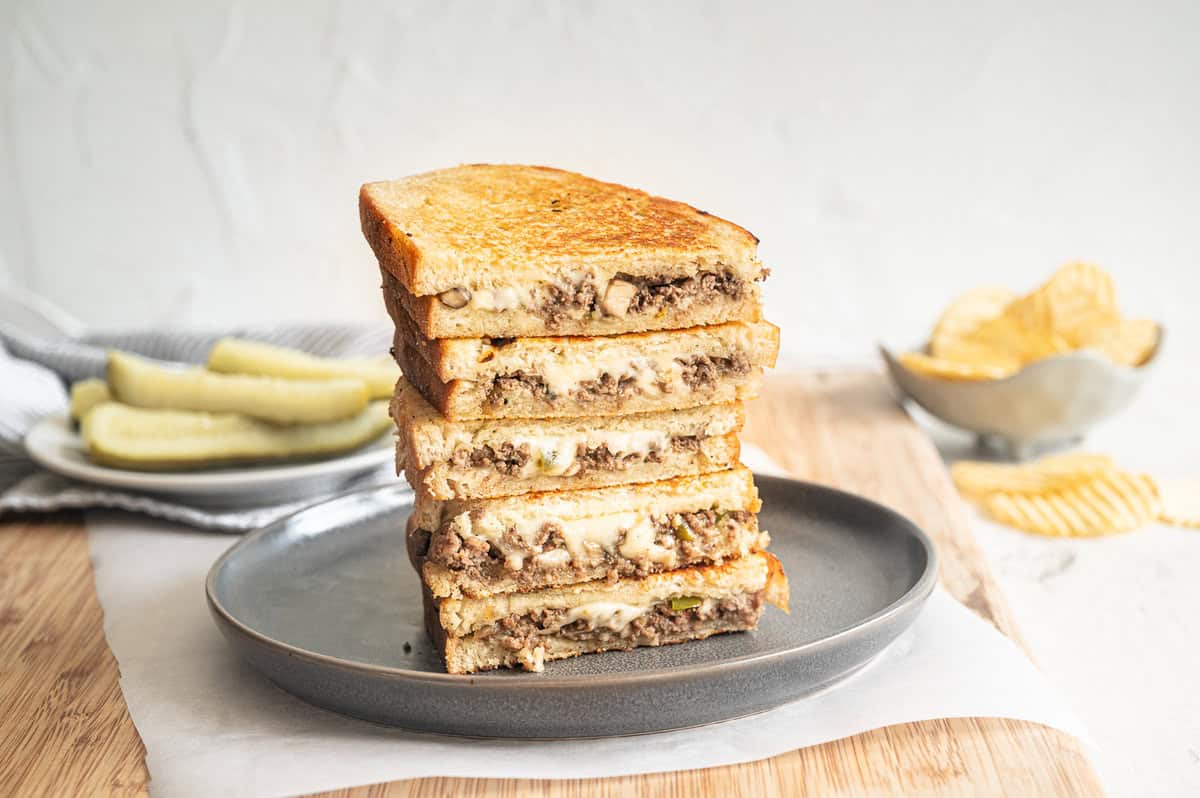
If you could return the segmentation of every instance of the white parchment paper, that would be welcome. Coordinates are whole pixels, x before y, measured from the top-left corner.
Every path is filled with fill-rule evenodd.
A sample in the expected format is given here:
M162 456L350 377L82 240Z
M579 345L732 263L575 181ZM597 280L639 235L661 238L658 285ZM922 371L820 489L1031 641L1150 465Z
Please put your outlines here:
M1008 717L1044 723L1088 740L1080 721L1015 645L938 588L917 622L871 665L834 690L758 716L697 729L646 736L579 741L537 742L464 739L404 732L350 719L309 706L260 677L230 650L209 616L202 586L211 563L232 543L228 536L199 533L156 520L96 511L88 516L89 537L107 639L120 665L123 695L146 747L152 794L168 796L248 796L285 795L431 775L549 778L601 777L742 763L900 722L950 717Z

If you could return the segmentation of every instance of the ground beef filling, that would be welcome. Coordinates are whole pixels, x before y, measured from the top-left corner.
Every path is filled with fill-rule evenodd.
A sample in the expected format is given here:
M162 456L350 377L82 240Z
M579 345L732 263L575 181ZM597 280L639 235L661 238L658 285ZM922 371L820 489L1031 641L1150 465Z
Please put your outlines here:
M570 640L602 643L606 646L630 648L639 645L657 645L679 639L684 635L704 631L718 631L728 629L747 629L755 626L762 612L764 601L763 590L707 601L690 609L672 610L669 602L658 603L621 629L594 626L589 620L580 620L564 625L566 610L538 610L526 615L511 614L473 633L480 639L493 639L510 651L531 650L540 645L544 637L553 636Z
M738 353L730 357L720 357L698 356L677 360L683 367L681 379L693 391L710 390L714 388L718 379L725 376L743 376L750 372L750 362L745 355Z
M615 278L634 285L636 289L625 314L659 314L671 308L685 308L695 303L726 299L734 301L741 299L747 290L747 281L726 269L720 272L704 271L692 277L668 278L647 278L618 274ZM546 298L533 311L552 329L561 325L568 319L591 318L603 314L601 307L602 292L590 281L571 287L554 285L547 287Z
M691 391L712 390L719 378L726 376L741 377L751 372L751 362L745 355L740 352L728 357L716 357L704 355L675 358L681 369L681 378ZM541 376L518 371L514 373L494 376L485 396L486 403L492 407L503 406L518 395L526 395L552 406L558 397ZM582 381L569 395L582 404L606 398L630 396L642 392L636 378L629 375L618 377L606 372L595 379ZM659 391L668 392L673 388L669 383L660 381L657 386Z
M470 449L463 447L456 449L451 457L451 464L458 468L493 468L502 474L510 476L519 475L529 462L531 455L528 444L516 447L506 441L497 448L490 445L485 445Z
M531 453L527 443L515 448L510 442L496 447L484 445L473 448L459 447L451 454L450 463L454 468L491 468L507 476L520 476L530 461ZM651 449L644 454L635 452L626 454L614 453L605 445L590 447L581 444L577 446L575 462L579 465L579 469L571 473L572 477L590 471L620 471L639 463L661 463L665 452L659 449ZM680 436L671 438L671 450L684 453L694 453L700 450L703 436Z
M543 582L553 576L615 579L632 576L639 577L662 570L666 566L646 558L626 558L619 553L624 534L619 535L611 550L595 544L585 545L585 557L544 567L538 563L537 555L547 552L567 549L558 523L547 522L532 539L523 538L513 529L506 530L498 546L474 535L463 536L449 526L432 535L426 556L428 560L460 573L467 579L477 581L514 577L521 586ZM750 512L708 509L695 512L676 514L656 520L655 545L676 551L676 567L712 561L727 537L750 523L754 517Z

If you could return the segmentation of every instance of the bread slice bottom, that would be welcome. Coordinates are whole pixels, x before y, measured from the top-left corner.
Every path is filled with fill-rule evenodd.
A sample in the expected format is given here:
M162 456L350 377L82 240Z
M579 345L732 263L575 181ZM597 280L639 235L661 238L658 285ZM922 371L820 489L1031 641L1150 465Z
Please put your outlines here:
M425 589L426 626L450 673L467 673L501 667L517 667L539 671L544 662L590 652L660 645L707 637L720 632L752 629L757 625L764 602L788 610L788 583L778 560L764 551L718 565L686 568L636 579L583 583L539 591L505 594L479 599L436 599Z
M453 421L500 418L550 418L624 415L728 404L756 397L762 369L773 366L778 348L778 329L767 322L737 322L679 330L592 337L481 339L426 339L402 308L397 318L392 353L408 381L446 418Z
M661 573L673 567L686 567L722 563L767 548L770 542L769 533L759 529L755 517L737 511L721 522L709 523L696 519L705 515L717 516L711 511L689 514L689 528L696 530L691 541L671 539L668 547L658 543L669 555L669 561L652 561L624 556L619 547L600 552L588 562L560 562L535 568L536 557L517 570L509 569L503 561L486 559L481 566L450 567L444 562L433 562L428 557L431 535L427 530L411 527L407 534L410 560L421 574L428 588L439 597L469 597L480 598L501 593L542 589L586 581Z
M483 597L499 593L536 590L601 579L615 580L736 559L768 546L769 537L758 529L756 514L761 507L750 470L740 466L730 470L651 483L500 498L444 502L418 500L409 521L409 545L430 590L438 598Z
M536 620L530 615L508 623L501 622L462 638L449 637L438 623L436 610L426 613L427 631L442 654L448 673L465 674L502 668L517 668L540 673L547 662L593 653L668 645L704 639L717 634L752 630L756 628L763 612L766 590L733 594L718 600L710 600L696 607L675 610L669 601L653 605L641 616L619 630L593 625L585 621L576 621L556 630L545 628L549 613Z
M518 471L500 471L494 466L474 467L468 464L456 465L451 461L442 461L423 469L416 468L406 461L399 461L397 471L402 470L410 484L420 493L435 499L480 498L522 494L531 492L584 489L623 484L653 482L682 476L705 474L728 469L737 463L740 449L737 433L732 432L716 437L687 438L661 451L652 459L631 456L603 461L597 467L585 469L571 475L540 472L529 474Z
M739 449L736 434L743 424L744 414L740 404L720 405L673 411L598 418L448 421L405 379L399 379L390 409L397 428L397 472L403 470L420 495L437 500L484 498L541 491L581 489L662 480L680 476L724 470L736 462Z

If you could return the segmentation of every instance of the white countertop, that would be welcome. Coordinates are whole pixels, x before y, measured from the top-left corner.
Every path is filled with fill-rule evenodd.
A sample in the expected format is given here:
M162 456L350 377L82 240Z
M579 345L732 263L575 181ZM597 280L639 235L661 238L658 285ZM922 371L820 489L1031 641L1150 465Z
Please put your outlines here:
M1102 749L1091 757L1113 796L1178 796L1200 793L1200 530L1153 526L1141 531L1097 539L1069 540L1039 537L994 524L972 511L972 525L1040 667L1069 698ZM1133 407L1089 436L1079 449L1112 454L1120 463L1159 476L1200 476L1200 444L1195 415L1200 404L1200 387L1180 359L1167 359ZM972 456L972 439L917 413L948 461Z

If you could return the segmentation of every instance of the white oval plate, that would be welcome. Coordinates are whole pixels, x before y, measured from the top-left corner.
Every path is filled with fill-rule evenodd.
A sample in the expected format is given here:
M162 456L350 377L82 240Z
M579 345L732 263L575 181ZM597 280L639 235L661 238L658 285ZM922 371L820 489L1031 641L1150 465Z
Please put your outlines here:
M212 505L243 505L275 503L311 497L319 493L333 491L354 477L392 461L394 454L391 434L384 434L375 442L341 456L329 459L275 465L231 467L193 472L144 472L114 468L97 464L88 459L79 436L66 416L59 415L42 418L25 436L25 446L30 458L46 469L69 478L104 486L185 499L192 503Z

